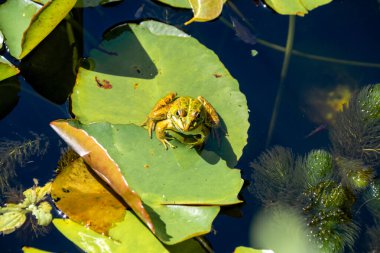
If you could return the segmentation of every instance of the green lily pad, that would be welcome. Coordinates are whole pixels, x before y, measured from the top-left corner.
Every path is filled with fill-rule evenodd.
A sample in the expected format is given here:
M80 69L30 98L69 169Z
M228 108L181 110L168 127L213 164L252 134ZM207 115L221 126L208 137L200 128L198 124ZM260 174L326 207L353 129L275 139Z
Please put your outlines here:
M2 33L1 32L0 30L0 49L3 47L4 37Z
M99 72L80 69L72 96L72 109L77 119L84 123L100 122L104 121L116 124L132 124L140 125L144 121L156 102L170 92L174 91L180 96L189 96L196 97L200 95L206 98L215 108L222 120L224 129L229 133L221 142L219 149L213 142L207 143L202 155L216 161L220 157L227 161L229 166L235 166L247 141L248 119L248 110L245 96L240 92L238 83L230 74L214 53L192 38L175 28L155 21L146 21L139 25L131 24L126 28L122 27L113 31L102 44L103 51L94 50L90 55L95 61L95 70ZM111 84L110 89L99 87L97 80Z
M0 56L0 81L4 80L19 73L19 69L12 65L7 59L2 56Z
M219 206L239 203L237 195L241 188L243 181L240 177L239 170L228 168L223 160L215 164L210 164L201 158L194 149L190 149L181 145L177 149L165 150L157 139L149 140L145 129L132 124L126 125L114 125L107 123L98 123L83 125L76 121L56 121L51 123L55 131L75 150L93 167L91 157L95 156L85 148L75 136L77 131L82 131L96 141L107 154L116 163L129 187L140 196L149 215L156 233L160 240L168 244L174 244L194 236L206 233L211 230L211 223L219 211ZM115 189L111 179L104 179ZM103 170L97 174L106 175L110 173Z
M34 48L57 26L73 7L77 0L61 0L49 1L44 5L42 6L29 0L10 0L0 5L0 29L4 35L6 42L11 54L18 59L22 58L30 52Z
M270 250L259 250L247 247L240 246L236 248L235 249L233 253L274 253L274 251Z
M266 0L265 3L267 4L277 12L280 14L289 15L297 15L302 16L306 14L311 10L320 6L323 5L330 3L333 0L279 0Z
M116 226L109 231L109 236L102 235L68 219L54 219L53 223L62 234L86 252L108 252L110 253L125 252L129 249L139 249L140 252L167 252L164 247L154 236L131 212L127 211L124 220L121 222L114 225Z
M136 252L160 252L164 253L173 252L182 252L203 253L204 251L197 243L192 240L186 241L177 245L172 249L161 244L156 238L131 212L127 211L123 221L115 224L115 226L109 231L109 236L105 236L90 230L85 227L74 222L68 219L54 219L53 222L57 229L62 233L70 240L83 250L87 252L99 252L110 253L127 252L131 251Z

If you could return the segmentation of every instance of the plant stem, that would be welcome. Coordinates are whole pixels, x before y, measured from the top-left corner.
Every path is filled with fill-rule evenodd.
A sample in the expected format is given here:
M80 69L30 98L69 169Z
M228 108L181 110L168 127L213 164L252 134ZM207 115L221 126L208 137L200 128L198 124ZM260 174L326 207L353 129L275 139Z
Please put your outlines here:
M290 15L289 18L288 32L286 45L284 58L282 66L280 80L274 105L271 119L268 131L268 133L265 146L267 147L270 145L275 125L276 124L278 111L280 107L282 95L283 95L283 91L285 86L285 81L288 70L290 59L292 53L294 37L295 29L295 15Z

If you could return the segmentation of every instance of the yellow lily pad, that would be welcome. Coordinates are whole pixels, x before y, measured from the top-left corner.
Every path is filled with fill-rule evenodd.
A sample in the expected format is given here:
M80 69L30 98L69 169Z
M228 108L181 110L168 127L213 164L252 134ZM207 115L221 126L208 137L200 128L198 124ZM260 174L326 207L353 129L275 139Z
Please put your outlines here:
M107 234L114 223L122 220L125 214L125 207L116 196L109 191L101 181L100 183L89 170L82 158L78 158L61 170L54 180L52 187L52 196L55 200L56 206L66 214L71 220L87 226L97 232Z

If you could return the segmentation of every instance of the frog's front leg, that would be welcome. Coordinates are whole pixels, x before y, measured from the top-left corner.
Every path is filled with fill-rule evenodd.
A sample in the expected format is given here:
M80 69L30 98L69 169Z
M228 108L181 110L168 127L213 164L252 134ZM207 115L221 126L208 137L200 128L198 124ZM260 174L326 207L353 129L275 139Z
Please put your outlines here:
M143 126L148 126L148 132L150 139L152 136L152 132L155 128L157 120L158 121L163 120L166 118L170 103L174 101L176 97L176 93L175 92L171 92L159 100L155 105L149 114L146 120L142 125Z
M176 146L175 146L168 141L165 130L172 130L172 125L170 120L168 119L164 120L163 120L156 123L155 130L156 136L159 141L165 146L165 150L166 148L167 150L169 145L172 148L176 148Z

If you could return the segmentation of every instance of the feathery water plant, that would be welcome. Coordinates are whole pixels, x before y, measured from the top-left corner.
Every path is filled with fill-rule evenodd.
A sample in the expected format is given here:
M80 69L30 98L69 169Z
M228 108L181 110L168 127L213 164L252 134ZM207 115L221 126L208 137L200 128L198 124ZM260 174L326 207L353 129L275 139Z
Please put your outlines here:
M342 112L338 113L336 116L335 124L332 124L329 132L331 141L333 146L333 151L336 156L345 157L352 160L359 159L370 166L378 166L380 162L380 83L363 88L351 98L349 105L344 108Z
M41 156L45 154L49 143L47 138L45 135L32 133L32 137L30 139L22 140L0 140L0 192L4 192L9 185L12 178L16 176L16 167L24 167L28 162L31 157L36 156Z
M306 170L306 179L308 186L314 186L323 181L332 177L333 171L333 160L332 155L328 152L324 150L311 150L307 155L304 162L304 166Z
M365 164L362 160L356 159L349 159L342 157L335 157L335 161L343 182L346 186L353 190L361 190L366 188L373 179L374 175L374 170L370 167Z
M296 198L299 192L301 180L297 180L293 177L298 174L294 172L297 168L293 153L290 149L279 146L276 146L263 153L250 165L253 169L252 175L253 183L250 189L263 203L269 204L275 202L281 201L285 203L288 203L292 201L296 201Z

